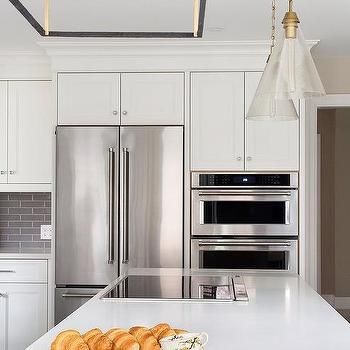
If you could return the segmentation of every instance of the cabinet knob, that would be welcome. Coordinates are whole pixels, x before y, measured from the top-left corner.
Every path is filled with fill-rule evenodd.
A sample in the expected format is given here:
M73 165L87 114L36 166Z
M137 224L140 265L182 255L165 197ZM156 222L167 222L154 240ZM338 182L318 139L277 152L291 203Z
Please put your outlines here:
M114 110L113 113L113 115L118 115L118 111L116 110Z
M7 174L7 171L1 170L0 173L0 175L4 175Z
M10 170L9 173L10 175L14 175L16 172L12 170Z
M128 112L125 110L121 113L124 115L127 115Z
M241 158L240 156L236 158L238 160L236 161L241 161L242 160L242 156Z
M247 159L247 161L252 161L252 157L250 156L248 156Z

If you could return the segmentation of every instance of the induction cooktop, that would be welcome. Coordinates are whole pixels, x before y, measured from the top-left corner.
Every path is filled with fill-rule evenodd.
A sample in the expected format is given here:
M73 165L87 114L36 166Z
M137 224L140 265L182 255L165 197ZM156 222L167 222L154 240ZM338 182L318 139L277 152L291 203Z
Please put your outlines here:
M167 275L163 276L149 275L131 275L126 277L101 298L104 299L117 299L124 298L147 299L164 299L193 300L224 301L247 301L248 297L243 278L239 275L229 276L189 276Z

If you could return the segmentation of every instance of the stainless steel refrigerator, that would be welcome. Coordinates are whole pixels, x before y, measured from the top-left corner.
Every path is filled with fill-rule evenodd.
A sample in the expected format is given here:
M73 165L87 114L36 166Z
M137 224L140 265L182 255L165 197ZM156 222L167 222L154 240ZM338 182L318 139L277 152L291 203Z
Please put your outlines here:
M119 275L125 267L159 267L179 268L183 267L183 126L132 126L128 127L84 126L58 126L57 131L56 178L56 232L55 236L56 268L55 323L59 322Z

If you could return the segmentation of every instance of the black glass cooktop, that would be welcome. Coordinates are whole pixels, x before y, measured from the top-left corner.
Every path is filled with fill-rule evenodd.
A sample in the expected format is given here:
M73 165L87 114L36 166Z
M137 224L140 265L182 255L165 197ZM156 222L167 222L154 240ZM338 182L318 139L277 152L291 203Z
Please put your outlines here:
M194 299L217 300L226 301L243 300L247 300L247 295L242 276L186 276L168 275L164 276L144 275L129 275L106 294L103 298L111 299L112 298L131 298L154 299Z

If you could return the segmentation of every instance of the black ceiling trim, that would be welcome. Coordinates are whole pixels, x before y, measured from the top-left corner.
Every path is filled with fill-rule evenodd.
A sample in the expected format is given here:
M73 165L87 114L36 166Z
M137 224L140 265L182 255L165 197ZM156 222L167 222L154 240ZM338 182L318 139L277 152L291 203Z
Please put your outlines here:
M197 34L200 39L203 35L204 24L205 16L206 4L206 0L201 0L200 3L199 20L198 32Z
M59 31L50 31L49 34L50 37L97 37L120 38L192 38L194 33L180 32L91 32Z
M16 8L26 19L40 35L44 36L45 34L45 32L43 28L31 14L24 6L19 0L9 0Z
M89 32L81 31L83 32L71 31L50 31L48 36L53 37L97 37L120 38L194 38L194 33L190 32L121 32ZM20 0L9 0L15 7L31 25L41 36L46 36L44 29L39 23L25 7ZM205 15L206 4L206 0L200 0L199 22L198 33L197 38L201 38L203 34Z

